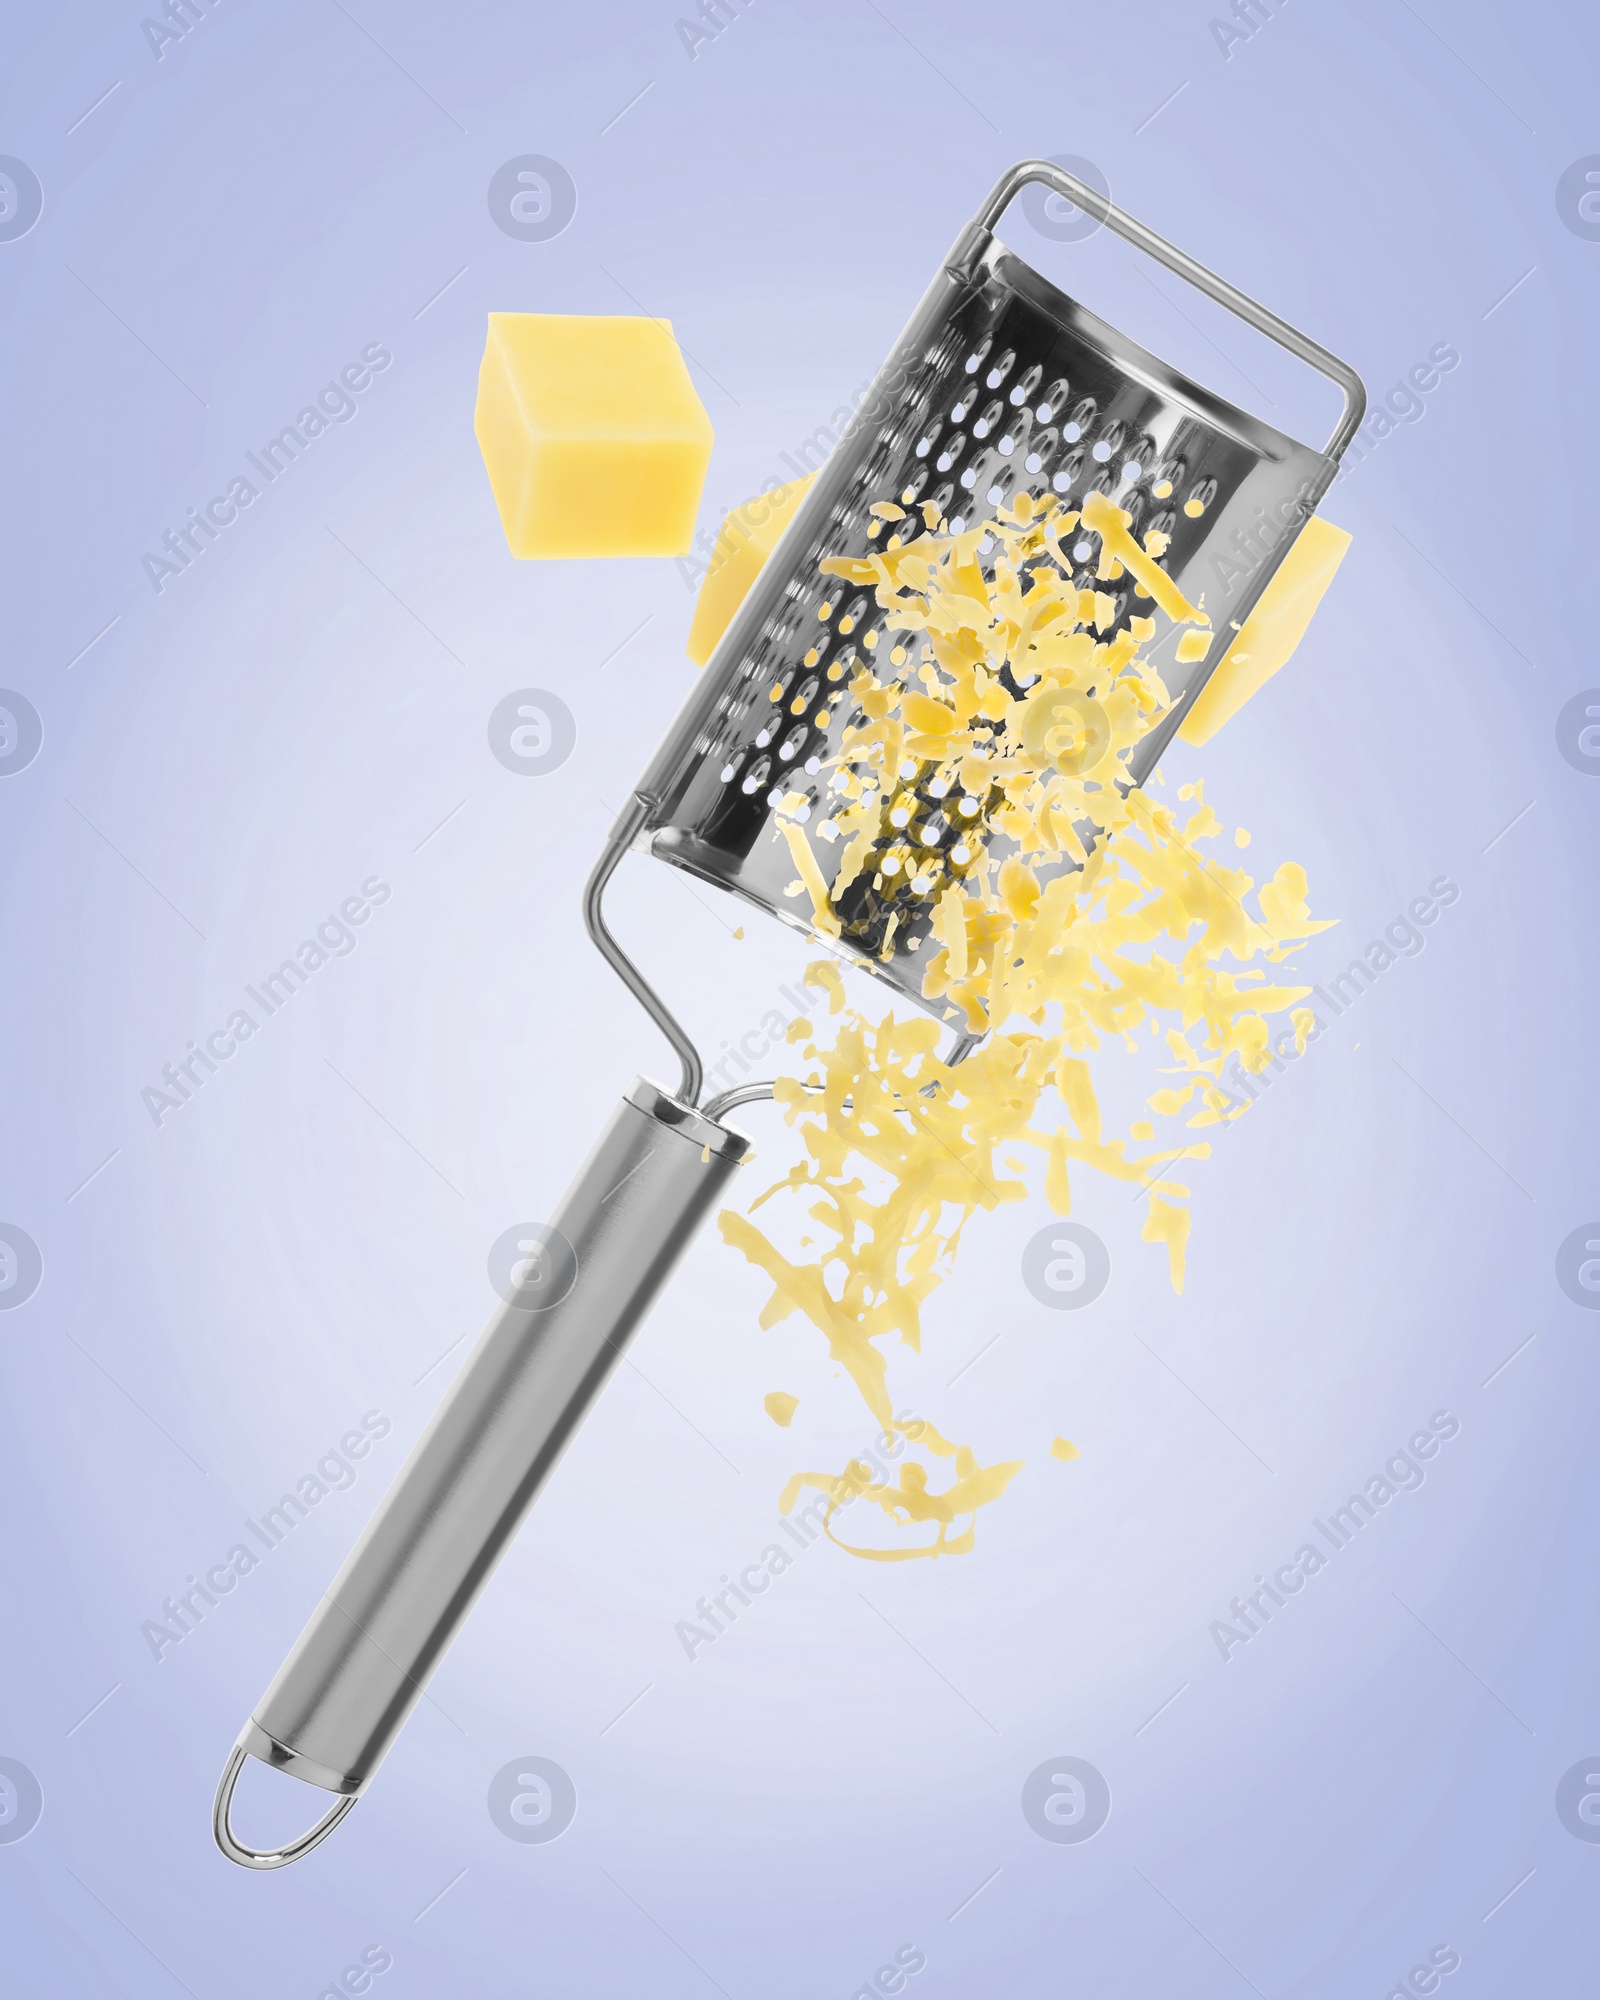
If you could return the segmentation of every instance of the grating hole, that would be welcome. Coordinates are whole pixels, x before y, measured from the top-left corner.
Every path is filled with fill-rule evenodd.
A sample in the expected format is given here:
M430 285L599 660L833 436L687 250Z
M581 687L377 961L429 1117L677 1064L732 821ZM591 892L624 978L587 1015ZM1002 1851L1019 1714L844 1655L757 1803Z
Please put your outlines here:
M1085 455L1080 448L1068 453L1058 469L1052 482L1054 489L1058 492L1065 492L1077 477L1083 466Z
M977 439L985 438L1003 414L1004 406L998 398L988 404L979 418L973 425L973 436Z
M1042 368L1037 364L1026 371L1010 391L1010 400L1013 406L1020 407L1030 399L1042 378Z
M1036 411L1039 422L1048 422L1066 403L1069 393L1068 379L1062 376L1053 379Z
M946 440L944 448L936 462L936 470L943 472L948 471L966 448L967 439L964 433L956 431Z
M964 364L965 372L970 375L975 374L990 350L992 343L992 337L985 337L968 356Z
M1006 378L1015 362L1015 350L1007 349L1000 355L985 377L986 386L992 389L998 387Z

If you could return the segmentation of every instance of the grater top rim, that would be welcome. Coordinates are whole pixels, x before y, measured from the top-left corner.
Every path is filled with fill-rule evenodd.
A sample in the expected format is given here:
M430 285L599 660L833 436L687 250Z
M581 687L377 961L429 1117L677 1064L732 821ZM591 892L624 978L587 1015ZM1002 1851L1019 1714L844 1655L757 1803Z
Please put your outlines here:
M1042 274L996 237L983 255L982 267L997 280L1054 321L1065 333L1088 341L1123 373L1177 402L1243 447L1272 462L1283 463L1308 452L1327 463L1330 476L1337 464L1327 450L1308 444L1234 404L1193 379L1089 309Z
M1366 388L1354 367L1127 212L1052 160L1034 158L1017 163L998 180L957 246L971 255L993 241L996 227L1017 194L1032 182L1046 185L1332 382L1343 395L1345 409L1322 453L1337 464L1365 415Z

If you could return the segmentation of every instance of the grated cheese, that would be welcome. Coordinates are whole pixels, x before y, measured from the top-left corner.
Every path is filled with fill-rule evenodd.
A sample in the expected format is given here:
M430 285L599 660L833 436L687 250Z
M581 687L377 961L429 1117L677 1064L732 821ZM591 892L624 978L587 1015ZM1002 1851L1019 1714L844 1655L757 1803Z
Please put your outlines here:
M893 1484L862 1462L794 1475L782 1496L785 1510L810 1486L836 1507L863 1498L882 1513L883 1545L838 1544L866 1560L895 1561L970 1550L978 1511L1004 1494L1021 1461L981 1464L972 1446L949 1443L930 1423L895 1419L888 1387L889 1341L920 1352L922 1306L949 1271L970 1218L1027 1200L1030 1153L1052 1210L1068 1215L1078 1167L1138 1188L1147 1203L1143 1239L1164 1249L1174 1290L1184 1287L1190 1188L1167 1170L1210 1154L1198 1131L1244 1114L1219 1080L1231 1058L1258 1073L1272 1060L1271 1017L1288 1015L1301 1049L1315 1024L1302 987L1282 983L1276 968L1327 923L1311 918L1304 870L1288 862L1261 883L1207 850L1225 831L1199 783L1181 786L1175 808L1130 783L1128 757L1171 706L1168 691L1143 650L1158 634L1154 616L1119 629L1115 597L1074 585L1070 531L1099 536L1098 580L1127 577L1178 634L1178 661L1203 658L1213 641L1209 620L1160 567L1165 537L1132 538L1129 516L1098 492L1077 512L1026 496L960 533L928 519L929 532L858 557L824 558L820 571L874 595L899 671L857 658L848 688L854 710L833 754L829 829L841 845L828 882L789 796L776 816L820 936L841 939L840 898L864 876L895 901L879 950L893 958L897 925L927 919L921 994L956 1025L988 1038L956 1067L941 1060L936 1019L870 1019L848 1004L836 963L809 966L805 980L828 1001L828 1018L791 1026L797 1066L774 1090L803 1154L751 1207L788 1193L817 1232L792 1260L747 1216L723 1212L722 1234L773 1282L761 1326L804 1315L885 1431L903 1436L909 1453ZM1187 1127L1163 1145L1150 1118L1131 1122L1126 1139L1105 1133L1090 1058L1147 1026L1170 1059L1146 1109ZM1051 1454L1075 1459L1077 1448L1057 1438Z

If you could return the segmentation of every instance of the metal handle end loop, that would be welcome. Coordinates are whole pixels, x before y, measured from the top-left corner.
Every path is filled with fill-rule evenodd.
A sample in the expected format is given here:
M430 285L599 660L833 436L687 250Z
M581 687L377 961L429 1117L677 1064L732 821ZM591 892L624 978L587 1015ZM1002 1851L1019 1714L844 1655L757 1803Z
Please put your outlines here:
M280 1848L265 1850L250 1848L238 1840L231 1827L230 1812L233 1794L249 1751L243 1743L235 1744L220 1780L213 1808L213 1832L217 1846L225 1857L244 1868L267 1870L288 1866L318 1846L354 1807L359 1795L354 1793L338 1797L327 1813L308 1831Z

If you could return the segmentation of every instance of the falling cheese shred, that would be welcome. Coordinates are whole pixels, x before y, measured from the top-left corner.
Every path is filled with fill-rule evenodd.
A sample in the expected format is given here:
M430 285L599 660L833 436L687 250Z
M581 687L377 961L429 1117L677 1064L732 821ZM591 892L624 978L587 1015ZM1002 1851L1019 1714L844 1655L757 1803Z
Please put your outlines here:
M969 1551L978 1511L1005 1493L1022 1462L981 1463L975 1449L893 1414L887 1343L921 1351L923 1306L949 1272L971 1217L1028 1200L1030 1154L1051 1209L1071 1212L1074 1171L1084 1168L1139 1190L1145 1240L1164 1249L1174 1290L1182 1291L1190 1223L1189 1186L1169 1170L1209 1156L1203 1129L1242 1117L1250 1098L1227 1087L1226 1065L1263 1072L1289 1019L1298 1051L1316 1027L1304 987L1282 983L1277 967L1326 923L1310 916L1304 870L1288 862L1262 883L1207 850L1224 830L1198 784L1182 786L1175 809L1132 783L1128 760L1173 700L1143 649L1158 637L1155 617L1120 623L1116 596L1075 586L1071 531L1098 538L1097 580L1115 586L1124 572L1177 635L1180 664L1205 657L1214 633L1161 565L1164 538L1133 539L1130 516L1098 492L1077 512L1026 496L958 533L930 514L925 535L887 501L872 511L902 530L865 558L825 558L820 570L874 595L884 631L899 634L888 664L855 667L851 713L833 754L829 883L790 793L776 817L820 936L848 941L844 896L865 878L892 907L875 948L885 961L924 944L921 995L946 1021L986 1039L954 1067L940 1059L940 1024L929 1014L872 1020L848 1004L837 964L810 966L806 982L828 999L827 1019L795 1023L790 1071L774 1090L803 1152L746 1216L723 1212L723 1236L772 1282L763 1328L799 1313L816 1329L902 1459L896 1480L855 1457L839 1472L797 1472L781 1498L786 1512L808 1486L837 1508L864 1499L879 1534L839 1546L867 1560L896 1561ZM1137 1047L1141 1030L1167 1058L1147 1110L1186 1127L1161 1144L1151 1119L1132 1120L1126 1138L1106 1134L1091 1065L1108 1046ZM779 1194L798 1202L808 1233L788 1256L751 1216ZM1051 1454L1072 1460L1077 1447L1057 1437Z

